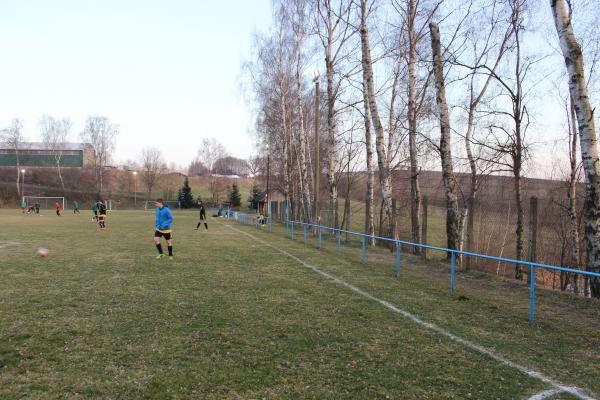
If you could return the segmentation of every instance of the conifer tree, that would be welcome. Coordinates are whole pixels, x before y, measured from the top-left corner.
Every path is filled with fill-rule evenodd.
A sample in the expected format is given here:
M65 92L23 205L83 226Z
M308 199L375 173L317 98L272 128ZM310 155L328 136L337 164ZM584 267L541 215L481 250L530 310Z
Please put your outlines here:
M239 191L238 186L234 183L231 188L229 196L229 199L232 207L239 207L241 204L241 195Z

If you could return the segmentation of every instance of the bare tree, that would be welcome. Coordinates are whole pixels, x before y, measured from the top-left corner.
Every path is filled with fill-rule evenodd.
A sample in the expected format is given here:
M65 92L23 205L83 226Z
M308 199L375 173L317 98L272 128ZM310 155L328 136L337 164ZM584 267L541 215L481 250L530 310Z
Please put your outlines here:
M494 71L488 66L483 66L487 73L492 75L501 90L501 98L507 98L510 108L504 111L499 103L496 108L489 111L490 114L495 115L498 119L491 122L488 127L494 143L479 142L480 145L492 150L496 172L507 172L513 174L513 179L517 216L516 224L515 257L518 261L523 259L523 240L524 223L523 194L523 166L529 155L529 146L526 141L526 134L530 124L529 112L527 107L526 100L534 86L526 87L532 68L538 60L525 56L522 45L523 36L525 31L524 14L528 4L526 0L509 0L511 29L513 33L512 58L512 70L503 75ZM515 278L519 280L524 279L522 266L518 263L515 267Z
M439 109L439 116L441 133L439 150L441 158L442 168L442 176L446 197L446 231L448 248L453 249L458 249L459 233L459 218L458 201L456 191L456 181L453 170L453 163L451 151L451 134L450 121L445 91L444 74L442 62L442 57L439 28L436 23L430 22L430 27L434 69L435 83L437 94L437 102Z
M23 192L19 180L21 171L20 162L20 150L24 139L22 132L23 125L23 121L15 118L12 122L10 126L2 131L0 135L0 140L8 147L14 150L15 154L16 168L17 175L16 176L16 183L17 195L22 198Z
M209 176L209 187L212 193L213 201L217 201L219 192L221 191L221 186L218 177L214 177L215 169L219 160L227 156L227 152L222 144L214 138L208 139L204 138L202 141L201 147L198 152L197 160L198 160L207 167Z
M294 0L291 5L290 22L294 37L295 74L296 88L296 108L297 122L295 131L298 142L298 156L300 187L302 206L305 221L309 222L312 220L311 191L310 182L308 178L307 157L307 135L309 127L305 120L305 114L303 103L302 71L305 62L303 53L307 34L308 27L306 22L307 12L307 2L304 0Z
M473 13L469 21L471 25L468 33L465 37L467 49L460 57L469 59L469 66L454 59L453 63L467 68L469 72L465 78L468 96L464 110L466 114L466 126L464 132L464 141L467 159L470 171L470 185L460 224L460 235L458 248L462 250L466 231L468 245L473 243L472 231L465 228L466 222L475 204L480 184L479 179L481 172L487 168L490 164L482 164L482 160L475 153L473 147L476 143L474 136L477 124L478 113L493 80L493 75L497 70L505 54L511 43L511 39L514 33L514 25L509 22L511 18L506 18L506 7L496 0L490 0L484 2L478 11ZM489 69L493 73L487 73L485 69ZM469 262L464 267L468 268Z
M374 246L375 242L374 236L375 234L374 217L374 182L373 159L373 153L371 125L371 116L369 106L369 99L366 74L362 73L362 78L363 110L365 137L367 180L367 191L365 201L365 233L371 236L370 244Z
M42 141L46 144L47 147L52 153L63 193L65 192L65 186L61 171L61 163L65 144L72 127L72 121L68 118L64 118L59 120L49 115L45 115L40 118L39 124L41 132Z
M150 147L142 149L140 160L143 170L142 179L146 187L148 194L148 199L152 199L152 190L157 184L163 163L163 159L162 154L159 149Z
M262 168L264 161L261 157L257 156L252 156L247 160L248 164L249 172L252 177L256 177L259 173L259 172Z
M437 0L427 1L415 0L393 0L392 4L399 12L405 21L406 29L407 63L408 73L407 86L408 108L408 128L411 192L411 221L412 241L420 244L420 203L421 199L419 179L419 166L417 142L417 133L419 115L418 80L418 49L428 33L428 25L431 19L438 9L442 1ZM421 93L425 93L430 79L425 79ZM420 249L415 247L415 253L420 253Z
M576 269L580 264L579 237L579 233L577 205L577 186L579 179L579 167L577 159L577 136L578 138L576 115L572 98L570 100L567 107L568 111L567 114L570 118L568 123L569 143L569 166L570 168L568 190L567 192L568 202L567 212L569 220L571 243L571 266ZM573 276L574 292L578 293L579 289L578 284L578 276Z
M91 116L87 118L84 130L81 134L82 141L90 144L94 152L94 165L96 188L98 195L102 195L103 189L104 177L105 173L104 168L109 162L115 147L115 139L119 132L119 126L110 122L107 117L99 116Z
M208 139L206 138L202 140L201 148L198 151L198 155L197 159L208 168L209 175L213 174L214 172L215 163L220 159L227 156L227 153L224 146L215 138Z
M352 5L352 0L317 0L317 24L318 36L324 51L325 68L327 85L326 89L327 93L327 173L330 202L330 211L332 215L332 225L338 228L338 196L335 169L337 162L337 102L344 77L335 76L338 72L345 56L344 49L351 38L356 32L348 23Z
M197 158L193 160L192 161L188 167L188 175L191 176L198 176L206 174L208 172L208 168L200 161Z
M279 1L274 3L274 26L269 35L257 35L255 45L255 61L245 65L246 70L250 77L256 102L259 106L257 110L256 131L262 147L269 143L269 152L280 156L272 159L271 168L276 179L271 186L278 187L285 197L289 209L294 209L294 192L296 186L292 179L294 168L292 135L293 121L294 66L294 40L291 36L286 15L288 11L285 2Z
M587 270L594 272L600 272L600 238L598 228L600 221L600 161L598 155L593 109L590 102L585 76L582 50L573 31L571 18L564 0L549 0L553 13L554 21L569 77L569 90L577 118L582 158L586 179L586 194L584 218L586 245ZM591 293L593 297L600 298L600 279L591 277L590 282Z
M360 32L362 55L361 61L362 65L363 79L366 84L367 96L368 103L376 139L376 149L378 162L380 189L382 194L382 202L388 225L387 233L391 235L392 207L391 178L390 179L388 158L386 152L384 130L376 101L374 85L373 66L369 38L369 32L367 22L368 13L367 0L361 0L360 13Z

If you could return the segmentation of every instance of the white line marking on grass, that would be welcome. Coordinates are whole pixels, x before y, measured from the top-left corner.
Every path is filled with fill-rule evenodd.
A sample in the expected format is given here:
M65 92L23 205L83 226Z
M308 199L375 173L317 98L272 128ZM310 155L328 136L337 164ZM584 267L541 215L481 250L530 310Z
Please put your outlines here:
M470 349L485 355L495 360L500 363L517 370L529 376L547 384L558 390L558 393L565 392L583 400L594 400L594 398L586 395L581 388L567 386L539 372L516 363L486 348L471 341L455 335L444 329L434 324L422 320L409 312L405 311L386 301L378 298L347 282L335 276L323 271L292 254L237 228L230 226L230 228L251 238L258 242L275 250L285 255L301 264L305 267L339 284L344 286L358 294L382 305L392 311L414 322L419 325L457 342Z
M0 249L6 247L15 245L19 245L23 243L17 242L12 242L8 241L6 242L0 242Z
M554 396L562 392L563 391L561 391L557 389L551 389L553 390L549 390L538 393L529 398L528 400L541 400L549 398Z

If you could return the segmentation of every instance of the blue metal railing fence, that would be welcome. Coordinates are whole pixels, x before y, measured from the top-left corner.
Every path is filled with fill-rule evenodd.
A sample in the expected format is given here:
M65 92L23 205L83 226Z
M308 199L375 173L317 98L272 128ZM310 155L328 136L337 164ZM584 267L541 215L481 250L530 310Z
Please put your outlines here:
M360 264L366 263L366 246L367 240L373 240L388 242L395 246L395 268L395 276L399 279L401 271L401 245L412 246L444 252L450 254L450 285L451 293L455 294L455 261L457 255L461 255L499 261L511 264L520 265L529 267L529 321L533 323L535 316L535 304L536 268L559 271L591 277L600 278L600 273L598 273L539 263L506 258L452 249L436 246L415 243L403 240L373 235L298 221L287 220L283 223L285 227L285 236L295 240L295 226L302 226L304 243L307 244L307 228L312 228L317 232L319 249L323 249L323 232L331 232L337 239L337 254L341 256L341 235L345 234L361 238L361 249ZM260 227L257 216L241 213L235 213L233 218L244 224ZM271 233L272 229L271 218L266 218L266 223Z

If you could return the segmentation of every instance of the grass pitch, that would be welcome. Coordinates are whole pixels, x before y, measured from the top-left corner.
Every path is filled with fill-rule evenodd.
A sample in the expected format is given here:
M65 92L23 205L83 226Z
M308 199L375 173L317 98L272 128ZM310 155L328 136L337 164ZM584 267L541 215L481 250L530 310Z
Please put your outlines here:
M314 240L308 244L283 238L279 228L273 234L221 220L209 220L209 230L194 231L196 213L175 212L175 262L154 259L156 252L152 240L154 214L150 212L113 212L108 219L108 232L98 232L90 214L55 216L24 216L12 210L1 210L0 252L0 399L102 398L203 399L353 398L436 399L524 399L552 387L422 327L302 266L297 261L225 225L248 232L369 293L524 366L535 369L563 383L584 388L588 395L600 394L600 302L542 290L538 291L538 323L527 323L527 288L480 274L459 275L457 296L449 295L447 267L404 257L401 280L394 279L392 258L384 249L370 250L367 266L358 264L358 249L345 248L339 258L331 242L323 252L314 248ZM49 248L49 258L35 257L37 247ZM562 392L552 399L574 399Z

